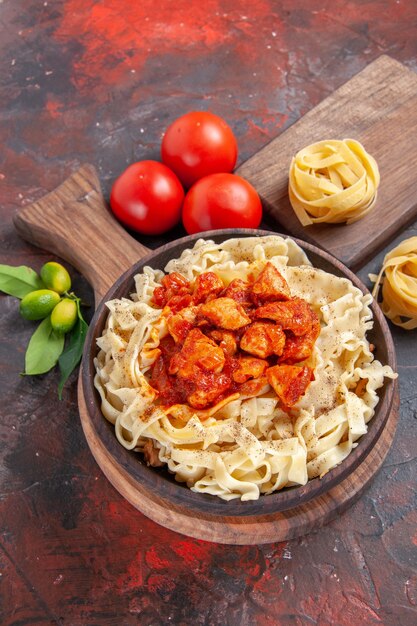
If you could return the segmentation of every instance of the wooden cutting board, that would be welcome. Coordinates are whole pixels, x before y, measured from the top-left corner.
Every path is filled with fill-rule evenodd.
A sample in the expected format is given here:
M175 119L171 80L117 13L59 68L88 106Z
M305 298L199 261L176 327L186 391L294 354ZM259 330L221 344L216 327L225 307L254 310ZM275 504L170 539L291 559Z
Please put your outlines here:
M321 247L334 255L355 271L362 266L394 237L399 230L404 228L417 217L417 74L388 56L381 56L328 97L287 130L254 155L239 168L236 172L251 182L260 194L266 211L290 233ZM303 227L293 211L288 198L288 171L291 158L302 148L319 140L352 138L359 140L370 154L376 158L382 176L376 206L365 218L351 225L315 225Z
M98 400L86 369L95 352L93 339L89 338L80 374L78 399L82 426L90 449L101 469L119 492L134 506L156 522L179 532L202 539L231 544L256 544L287 540L318 528L340 514L358 498L379 470L392 443L398 419L399 394L397 384L389 386L385 399L381 401L379 417L373 423L377 428L373 435L369 432L362 448L357 448L349 458L354 464L348 469L343 463L319 482L316 496L306 500L304 490L308 491L312 483L297 489L291 506L286 507L287 495L284 495L283 507L268 513L268 498L262 499L256 504L256 512L248 513L247 507L242 507L238 513L228 514L230 507L213 514L213 501L209 501L197 510L184 504L185 493L167 498L161 492L161 482L158 489L149 489L143 475L137 476L140 460L136 456L126 471L128 451L118 444L113 431L109 434L105 419L98 411ZM38 201L21 209L15 217L16 228L23 237L69 261L87 277L94 289L96 303L100 302L113 283L119 284L125 280L119 276L151 252L132 238L112 217L105 204L96 172L92 166L86 164L55 190ZM388 328L385 324L384 334L377 342L380 348L386 343L388 357L384 360L392 363L395 370L394 349ZM93 322L89 334L93 337L98 328ZM331 264L344 273L343 267L337 261ZM377 309L374 315L379 317L382 328L382 313ZM340 481L326 483L333 480L336 471ZM167 490L168 481L160 479ZM126 273L131 281L131 270Z
M361 263L416 214L409 182L415 175L400 147L392 139L395 135L412 157L412 148L408 139L416 129L413 107L417 105L417 81L416 76L389 58L382 58L365 70L290 129L249 160L238 170L256 185L272 215L279 213L284 226L293 233L324 247L354 266ZM381 114L369 106L357 111L357 128L363 129L363 133L354 135L379 159L383 176L387 177L391 185L383 187L379 201L395 196L398 201L390 207L400 223L396 223L391 212L376 208L377 219L370 225L368 217L362 221L360 229L335 227L325 238L326 229L298 229L291 208L285 207L287 166L292 155L298 148L325 135L336 136L330 112L344 119L352 83L364 92L364 100L369 100L371 92L376 103L378 83L390 131L385 130ZM56 189L38 201L21 209L14 218L15 225L22 237L68 261L80 270L93 286L97 304L122 273L150 251L129 235L113 218L106 206L95 169L90 165L85 165ZM159 523L193 536L228 543L260 543L288 539L319 527L336 516L356 500L378 471L392 443L398 416L398 396L397 385L393 391L393 401L385 426L370 452L348 477L327 492L304 505L276 513L271 519L264 516L232 521L227 517L214 521L188 515L172 516L165 506L156 504L149 493L147 500L122 468L109 462L108 453L94 433L80 378L79 401L81 419L88 443L98 463L115 486L134 506ZM400 133L406 109L410 126ZM341 137L353 135L344 125ZM391 172L387 161L394 156Z

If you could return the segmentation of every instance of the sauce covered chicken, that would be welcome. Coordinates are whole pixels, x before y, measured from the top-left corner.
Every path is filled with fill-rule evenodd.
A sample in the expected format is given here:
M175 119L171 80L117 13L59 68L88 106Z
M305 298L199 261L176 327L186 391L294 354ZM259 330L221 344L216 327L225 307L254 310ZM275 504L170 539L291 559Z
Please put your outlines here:
M303 396L314 376L310 365L300 364L309 358L320 331L320 322L312 307L300 297L292 297L289 285L275 266L269 261L256 279L234 279L227 287L214 272L203 272L191 283L176 271L166 275L154 292L152 301L155 306L162 308L169 334L160 341L158 356L152 366L150 384L157 392L161 405L186 404L196 409L206 409L234 395L247 398L256 396L270 385L275 392L283 409L290 409Z

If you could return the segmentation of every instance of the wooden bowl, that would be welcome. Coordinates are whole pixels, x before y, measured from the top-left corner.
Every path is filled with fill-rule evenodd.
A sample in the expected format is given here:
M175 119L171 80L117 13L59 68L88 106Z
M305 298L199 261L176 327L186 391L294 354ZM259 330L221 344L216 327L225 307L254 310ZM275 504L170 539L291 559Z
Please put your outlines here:
M96 340L102 333L108 314L105 302L114 298L128 297L134 290L134 276L142 271L145 264L162 271L170 259L179 257L183 250L192 247L202 234L184 238L155 250L137 263L118 279L100 303L90 326L82 363L82 389L88 415L82 415L87 439L100 466L114 485L140 510L153 519L175 530L201 538L221 541L230 540L240 543L258 543L265 538L261 529L263 519L277 519L277 514L289 519L296 507L315 507L311 503L351 477L353 472L364 462L380 437L393 407L395 384L388 379L380 391L380 400L374 416L370 422L367 434L362 437L358 445L342 463L330 471L321 479L315 478L303 486L288 488L260 498L256 501L241 502L240 500L224 501L218 497L194 492L176 481L166 468L158 469L147 466L142 454L126 450L116 439L113 426L103 416L100 409L100 397L93 384L95 369L93 361L97 353ZM376 357L383 363L389 364L395 370L396 366L394 349L390 332L378 306L373 306L374 328L369 334L369 339L377 348ZM354 274L329 254L310 244L293 239L304 249L313 265L326 271L349 279L365 293L367 289ZM203 233L204 237L219 243L232 237L241 237L271 235L269 231L249 230L225 230ZM249 521L261 527L251 536L243 535L243 526ZM215 528L226 523L227 533ZM188 519L187 525L180 521L184 516ZM133 491L126 492L127 482ZM266 537L269 542L275 535Z
M169 259L178 257L183 249L191 247L201 235L186 237L152 252L128 235L109 213L102 196L98 179L93 166L85 165L59 187L39 201L20 210L15 217L15 227L24 238L55 253L78 268L92 284L98 305L88 333L80 372L78 397L81 421L88 444L99 466L118 491L139 510L159 524L193 537L230 544L255 544L286 540L322 526L350 505L362 492L379 469L392 443L398 417L399 395L396 381L386 380L375 413L358 445L343 462L320 479L313 479L304 486L289 488L250 502L232 501L226 502L214 496L196 493L176 482L167 470L148 467L139 453L130 452L120 445L116 438L113 427L101 413L99 396L93 384L97 337L101 335L107 314L105 301L128 295L135 290L133 278L146 265L163 269ZM395 353L390 331L378 305L373 304L374 328L367 336L376 347L376 358L396 369ZM313 245L294 239L306 252L314 266L347 278L365 293L366 288L353 273L335 258ZM229 238L274 234L268 231L229 230L204 233L204 237L219 242Z

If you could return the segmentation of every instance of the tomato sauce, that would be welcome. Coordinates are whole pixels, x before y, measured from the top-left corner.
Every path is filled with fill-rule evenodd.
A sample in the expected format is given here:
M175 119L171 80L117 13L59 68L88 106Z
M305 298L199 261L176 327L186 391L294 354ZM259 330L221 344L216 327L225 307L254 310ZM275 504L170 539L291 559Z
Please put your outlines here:
M182 383L182 381L175 376L169 375L168 371L171 359L180 349L180 344L176 344L171 336L167 336L161 340L159 348L161 353L152 366L150 383L159 393L159 397L163 405L171 406L172 404L187 403L187 386Z
M161 405L187 404L196 409L207 409L236 392L245 397L256 396L269 384L275 392L283 409L288 410L302 397L314 376L313 369L304 363L310 356L320 331L320 323L316 314L307 302L300 298L293 298L286 280L271 263L267 263L256 279L251 275L247 281L236 279L226 286L214 272L203 272L192 284L176 272L166 275L153 293L152 304L165 310L169 335L160 341L160 355L152 366L150 383L157 390Z

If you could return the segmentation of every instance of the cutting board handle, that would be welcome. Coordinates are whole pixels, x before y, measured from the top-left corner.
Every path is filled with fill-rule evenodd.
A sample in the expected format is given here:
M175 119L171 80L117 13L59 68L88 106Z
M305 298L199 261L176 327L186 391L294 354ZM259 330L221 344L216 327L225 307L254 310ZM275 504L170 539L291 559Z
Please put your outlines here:
M20 235L29 242L51 252L70 263L84 275L93 287L97 304L120 275L149 252L147 248L131 237L113 217L107 207L102 194L97 173L93 165L85 164L57 188L39 200L19 210L14 217L14 224Z

